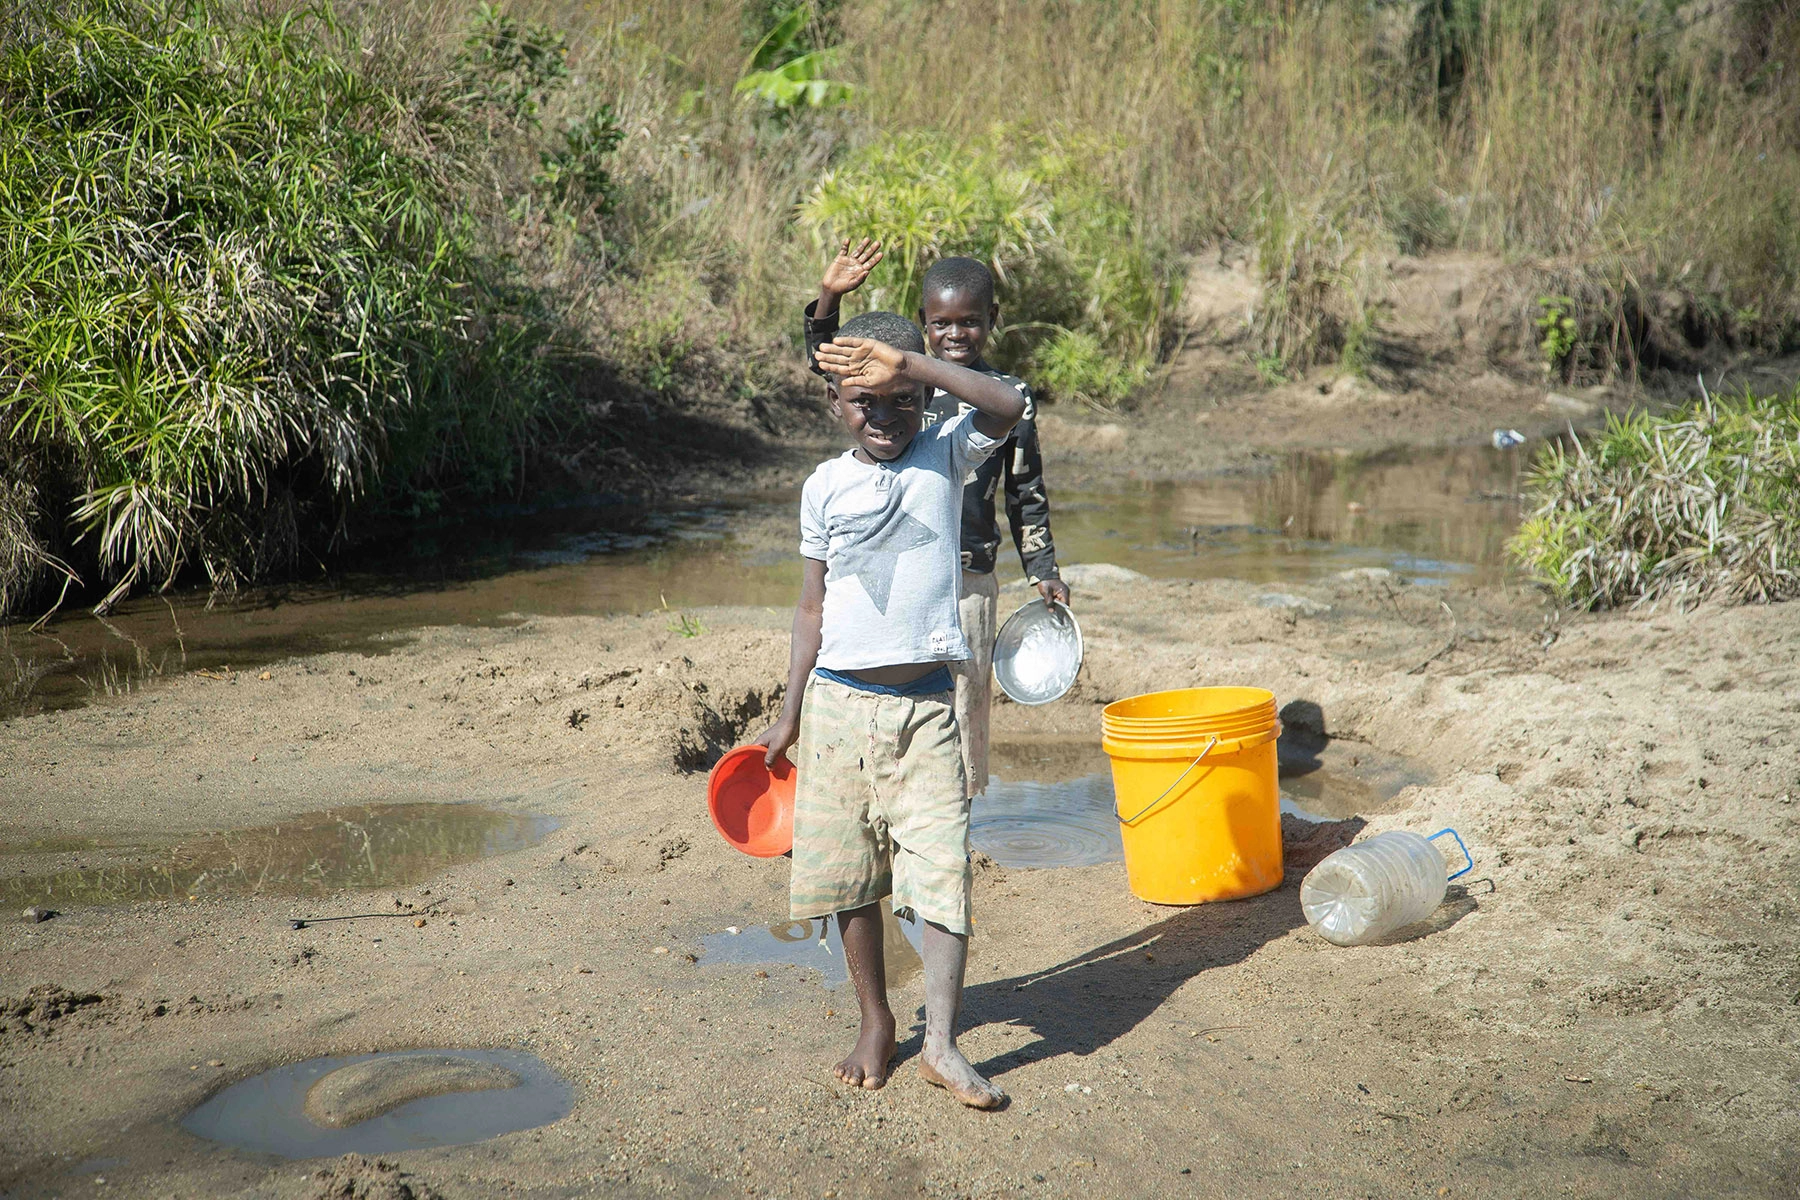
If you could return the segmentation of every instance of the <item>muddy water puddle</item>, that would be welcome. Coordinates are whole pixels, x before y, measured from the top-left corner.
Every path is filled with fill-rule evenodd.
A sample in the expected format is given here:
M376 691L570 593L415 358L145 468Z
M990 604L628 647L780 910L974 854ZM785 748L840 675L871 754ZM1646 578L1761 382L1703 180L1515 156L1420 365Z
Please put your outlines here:
M1123 860L1123 850L1115 810L1110 764L1097 741L1067 738L994 743L992 753L990 787L972 806L970 835L973 846L1003 867L1025 869L1092 865ZM1393 810L1395 797L1406 786L1427 781L1423 773L1403 761L1365 747L1297 734L1278 743L1280 810L1304 820L1322 822Z
M196 1108L180 1122L183 1129L199 1137L237 1149L289 1158L321 1157L357 1153L369 1155L476 1142L556 1122L573 1110L574 1090L533 1054L509 1050L441 1050L428 1052L510 1071L520 1082L501 1091L469 1091L419 1098L354 1124L336 1128L314 1122L306 1111L308 1093L329 1074L362 1063L409 1056L370 1054L320 1058L275 1069L231 1085Z
M130 693L168 677L186 674L225 676L287 658L333 652L382 655L407 641L406 631L445 625L484 627L513 625L532 615L579 615L671 609L670 622L680 621L680 608L716 604L791 604L799 579L799 561L791 554L770 557L768 530L792 505L754 497L742 505L645 512L610 503L511 513L447 530L429 530L364 549L342 562L329 579L215 597L202 591L133 598L102 620L82 610L67 611L35 631L22 624L0 627L0 718L84 704L94 698Z
M553 818L465 804L403 803L344 807L305 814L268 826L207 834L169 846L97 845L44 851L41 844L0 844L0 852L14 867L0 878L0 907L106 905L207 896L273 895L312 896L348 889L404 886L430 878L448 867L516 850L539 842L558 825Z
M482 519L379 541L340 563L328 579L213 598L202 592L135 598L104 620L73 610L33 631L21 624L0 628L0 718L127 693L175 674L249 672L284 658L337 651L382 654L407 641L407 631L442 625L511 625L533 615L587 615L668 610L671 628L694 629L685 610L724 605L791 606L801 578L793 541L795 495L764 493L735 504L652 510L598 502L496 512ZM1309 582L1352 567L1385 566L1423 583L1498 577L1504 569L1504 542L1517 525L1520 451L1475 448L1398 451L1371 455L1300 454L1271 461L1269 470L1176 483L1125 483L1106 489L1054 489L1053 527L1063 563L1116 563L1161 578L1236 578L1262 583Z
M1505 570L1505 544L1518 524L1522 450L1475 448L1398 449L1369 455L1294 454L1275 461L1267 473L1224 476L1181 482L1152 482L1104 491L1056 491L1053 500L1053 523L1060 554L1070 562L1112 562L1156 577L1231 578L1262 583L1319 581L1343 569L1385 567L1423 584L1458 579L1488 582L1500 578Z
M849 978L835 921L830 919L810 919L740 927L733 926L702 938L701 965L800 967L817 972L826 987L835 988ZM906 984L923 970L920 955L922 927L919 921L900 921L884 903L882 909L884 932L884 963L889 986Z

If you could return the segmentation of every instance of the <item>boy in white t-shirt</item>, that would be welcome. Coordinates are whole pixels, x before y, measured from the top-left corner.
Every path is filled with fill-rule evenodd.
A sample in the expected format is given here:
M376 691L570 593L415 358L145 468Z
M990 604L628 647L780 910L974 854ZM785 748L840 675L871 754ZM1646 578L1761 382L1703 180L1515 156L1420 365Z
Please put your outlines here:
M1001 443L1025 412L1025 397L1001 380L927 355L920 329L898 314L874 312L855 317L815 353L829 380L830 405L858 446L817 468L804 487L801 508L803 587L794 622L788 684L781 715L761 739L770 762L799 742L790 910L795 919L836 915L863 1020L857 1046L834 1070L847 1085L883 1087L895 1048L896 1021L887 1001L879 901L891 894L896 915L922 920L927 1019L920 1074L974 1108L999 1107L1006 1095L974 1071L955 1043L969 932L968 804L949 664L969 657L958 614L962 489L968 474ZM921 433L922 415L936 388L961 399L971 410Z

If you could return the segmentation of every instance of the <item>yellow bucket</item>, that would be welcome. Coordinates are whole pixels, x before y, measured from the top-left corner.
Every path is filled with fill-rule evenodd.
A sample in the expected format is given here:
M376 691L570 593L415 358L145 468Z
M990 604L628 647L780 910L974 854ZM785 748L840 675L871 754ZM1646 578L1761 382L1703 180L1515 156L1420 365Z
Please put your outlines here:
M1111 760L1129 886L1136 896L1153 904L1184 905L1256 895L1280 886L1283 876L1276 742L1281 731L1272 693L1256 688L1216 687L1154 693L1115 702L1103 709L1103 747Z

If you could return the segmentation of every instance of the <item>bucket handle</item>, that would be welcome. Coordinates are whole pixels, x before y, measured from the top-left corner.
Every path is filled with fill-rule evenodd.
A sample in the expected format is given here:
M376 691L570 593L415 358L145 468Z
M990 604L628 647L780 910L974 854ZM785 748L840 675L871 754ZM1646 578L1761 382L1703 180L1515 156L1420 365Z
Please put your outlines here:
M1448 835L1454 840L1466 861L1466 865L1448 876L1447 880L1453 880L1471 871L1474 867L1473 858L1457 832L1452 828L1448 827L1428 837L1427 841L1434 841L1438 838Z
M1130 825L1161 803L1168 795L1172 793L1218 743L1218 736L1211 736L1207 745L1182 773L1162 794L1131 817L1127 818L1119 815L1115 809L1115 815L1124 825Z

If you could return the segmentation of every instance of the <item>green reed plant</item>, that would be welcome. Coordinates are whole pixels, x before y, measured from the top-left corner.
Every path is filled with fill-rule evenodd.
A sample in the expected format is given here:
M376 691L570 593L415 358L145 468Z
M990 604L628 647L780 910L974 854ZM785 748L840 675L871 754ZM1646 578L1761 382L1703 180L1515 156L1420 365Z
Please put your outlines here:
M1360 373L1367 363L1370 322L1360 283L1368 270L1368 250L1357 238L1365 235L1351 219L1290 195L1269 197L1258 222L1257 261L1263 292L1250 322L1256 360L1266 376L1281 379L1337 355L1348 369Z
M14 446L74 495L66 519L118 597L139 581L165 585L192 563L221 585L293 551L305 531L329 527L351 501L401 484L432 492L487 492L506 485L548 390L537 326L502 314L503 303L485 286L470 232L454 206L454 108L431 95L400 95L362 78L329 7L238 23L203 3L168 10L147 0L21 0L0 39L0 198L0 418Z
M1526 480L1530 513L1509 548L1514 557L1566 604L1584 608L1611 608L1669 599L1687 604L1712 595L1731 602L1765 602L1800 597L1800 391L1782 397L1705 398L1683 411L1658 417L1641 412L1610 420L1603 433L1586 440L1572 434L1567 445L1547 444L1539 453Z
M967 255L987 263L994 272L1005 319L1011 326L993 352L1003 365L1028 364L1050 393L1110 406L1144 376L1166 338L1168 310L1179 290L1153 260L1135 227L1130 211L1093 166L1109 149L1099 139L1054 137L1000 125L966 141L921 131L874 139L828 171L799 207L799 219L819 250L846 237L870 236L881 239L887 259L864 291L866 305L914 314L920 303L920 282L932 262L946 255Z

